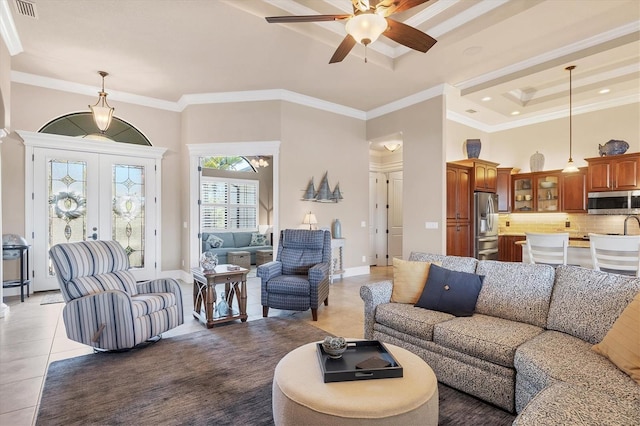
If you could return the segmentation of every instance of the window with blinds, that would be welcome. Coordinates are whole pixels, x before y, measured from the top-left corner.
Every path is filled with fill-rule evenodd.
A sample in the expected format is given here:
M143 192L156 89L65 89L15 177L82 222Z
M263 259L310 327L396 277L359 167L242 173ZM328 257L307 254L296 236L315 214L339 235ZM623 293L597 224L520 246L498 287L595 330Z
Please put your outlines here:
M212 177L202 177L201 184L201 204L200 208L201 214L201 226L203 232L242 230L256 230L258 225L259 182L255 180L241 180Z

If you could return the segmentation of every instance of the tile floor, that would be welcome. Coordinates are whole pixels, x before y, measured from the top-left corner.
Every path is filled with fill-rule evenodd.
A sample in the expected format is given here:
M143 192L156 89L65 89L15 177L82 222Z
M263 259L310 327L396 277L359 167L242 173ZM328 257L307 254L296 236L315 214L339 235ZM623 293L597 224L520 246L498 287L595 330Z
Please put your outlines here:
M63 303L40 305L45 293L36 293L21 303L19 296L5 297L5 303L10 306L10 313L0 320L0 425L22 426L34 424L45 375L50 362L93 353L91 348L67 339L62 318ZM362 284L392 278L392 267L373 267L370 274L335 280L331 288L329 304L318 309L318 322L312 322L310 311L296 312L271 309L268 316L294 316L332 334L349 337L363 337L363 303L359 296L359 289ZM183 325L162 335L166 338L206 329L204 325L196 321L192 315L192 283L181 283L184 297L185 321ZM249 321L262 318L262 308L260 304L260 283L258 278L249 278L248 283L248 309Z

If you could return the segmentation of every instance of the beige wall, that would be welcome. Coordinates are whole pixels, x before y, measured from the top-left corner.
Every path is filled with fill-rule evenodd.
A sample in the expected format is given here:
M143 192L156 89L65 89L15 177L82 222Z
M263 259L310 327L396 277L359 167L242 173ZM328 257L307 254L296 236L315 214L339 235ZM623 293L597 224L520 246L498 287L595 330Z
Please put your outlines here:
M450 120L446 120L446 136L447 140L446 147L446 162L462 160L467 158L466 148L465 144L467 139L480 139L482 144L479 158L484 160L493 161L494 156L492 152L491 135L482 131Z
M492 133L490 137L491 149L491 157L486 158L499 163L503 167L519 167L523 173L530 171L529 159L537 150L545 156L545 170L561 169L565 167L569 154L569 120L564 118L513 129ZM585 158L598 157L598 145L606 143L609 139L619 139L627 141L630 146L628 152L640 152L640 104L637 103L599 111L581 114L573 116L573 159L578 167L586 166Z
M10 86L11 58L3 38L0 36L0 130L5 129L10 129L10 112L11 96Z
M407 259L411 251L424 251L436 253L444 253L445 243L445 209L443 201L445 192L445 159L444 96L439 96L407 108L367 121L367 139L372 140L402 131L403 146L403 258ZM439 229L425 229L426 221L438 223Z
M344 259L346 268L364 266L361 257L367 254L368 246L367 228L360 227L360 221L368 222L368 147L365 137L365 125L363 121L286 102L262 102L190 106L183 114L183 142L189 144L225 142L245 142L280 141L279 174L279 224L281 229L298 227L307 211L313 211L319 222L318 227L330 227L333 220L338 217L342 223L343 235L347 240ZM332 189L338 181L345 196L343 202L328 204L302 201L301 197L308 182L313 176L316 186L326 171ZM188 174L183 174L184 188L188 188ZM183 247L188 247L189 232L183 239ZM183 164L188 164L188 151L183 153ZM184 206L188 205L188 194L183 193ZM189 213L186 209L183 213L187 222ZM192 230L190 234L197 234L197 230Z

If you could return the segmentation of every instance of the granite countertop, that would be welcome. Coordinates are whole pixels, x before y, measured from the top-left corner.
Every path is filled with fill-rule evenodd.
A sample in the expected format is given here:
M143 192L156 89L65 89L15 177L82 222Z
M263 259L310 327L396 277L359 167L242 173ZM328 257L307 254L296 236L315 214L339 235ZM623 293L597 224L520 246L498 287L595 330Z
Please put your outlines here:
M570 238L568 247L581 248L590 248L590 245L588 240L578 239L571 239ZM520 241L515 242L516 245L523 245L527 242L524 240Z

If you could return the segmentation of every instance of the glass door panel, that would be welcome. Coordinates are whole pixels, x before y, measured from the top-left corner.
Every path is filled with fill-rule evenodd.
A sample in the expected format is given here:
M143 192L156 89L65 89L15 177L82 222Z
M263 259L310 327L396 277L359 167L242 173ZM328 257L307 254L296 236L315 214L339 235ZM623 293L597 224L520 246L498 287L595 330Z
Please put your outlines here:
M145 241L145 179L144 167L136 165L114 164L112 168L112 204L113 208L112 223L112 239L118 241L125 249L129 256L130 266L134 268L143 268L145 259L144 253Z
M514 197L513 195L514 205L514 212L529 212L533 211L534 200L533 193L532 177L529 176L525 177L514 179L513 183Z
M125 158L113 155L38 148L34 150L34 188L46 188L45 191L34 191L34 291L57 290L58 284L48 253L50 247L59 243L101 239L119 241L129 256L131 271L137 280L155 279L156 265L155 160L144 158ZM153 203L150 208L148 199Z
M559 175L541 175L536 177L537 201L537 211L542 212L551 212L559 210Z

